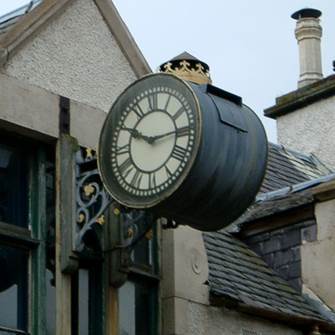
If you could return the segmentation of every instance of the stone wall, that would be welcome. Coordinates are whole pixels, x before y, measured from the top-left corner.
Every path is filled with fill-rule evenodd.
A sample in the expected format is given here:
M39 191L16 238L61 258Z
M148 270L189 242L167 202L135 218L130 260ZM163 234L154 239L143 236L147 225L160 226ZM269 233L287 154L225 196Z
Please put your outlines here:
M330 201L321 202L316 204L315 213L317 224L317 240L312 241L304 244L301 249L302 264L302 278L305 285L324 302L330 307L335 309L335 292L334 288L335 276L335 263L334 259L335 251L335 200L328 200Z
M38 139L57 139L59 132L59 96L49 92L44 89L26 83L21 80L0 73L0 107L1 115L0 119L1 127L6 128L10 131L20 132L21 134L34 137ZM70 135L76 138L81 145L97 149L98 137L101 128L106 115L105 111L95 108L89 106L72 100L70 103Z
M268 321L268 320L248 315L222 307L212 307L209 302L208 271L208 261L203 239L201 232L188 227L181 226L177 229L163 231L162 257L162 279L161 286L162 308L162 335L266 335L302 335L300 331L294 330L282 324Z
M313 220L308 220L303 222L288 226L282 228L261 233L248 237L245 241L251 249L261 256L267 264L279 274L282 278L286 280L294 287L300 291L302 286L301 273L301 245L307 241L312 241L316 240L316 222Z
M211 307L189 302L187 306L187 312L185 320L185 332L179 334L186 335L266 335L301 335L302 331L295 330L283 325L275 323L259 318L240 313L221 307Z

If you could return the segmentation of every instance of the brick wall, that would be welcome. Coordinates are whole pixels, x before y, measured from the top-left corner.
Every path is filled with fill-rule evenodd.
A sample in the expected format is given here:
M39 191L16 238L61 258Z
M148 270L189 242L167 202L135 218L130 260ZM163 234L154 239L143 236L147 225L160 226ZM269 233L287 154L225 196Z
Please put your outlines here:
M309 220L281 228L280 229L264 232L246 237L244 240L252 250L261 256L268 265L278 273L281 277L289 282L292 286L300 291L301 289L301 260L300 245L306 241L312 241L316 240L317 229L315 220Z

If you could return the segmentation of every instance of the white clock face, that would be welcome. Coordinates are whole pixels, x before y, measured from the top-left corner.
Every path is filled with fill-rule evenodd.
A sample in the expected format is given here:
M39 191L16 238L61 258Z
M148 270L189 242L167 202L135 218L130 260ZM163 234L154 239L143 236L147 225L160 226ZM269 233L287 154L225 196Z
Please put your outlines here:
M191 91L184 82L171 76L161 75L162 79L168 78L167 82L158 79L154 75L144 78L141 86L141 80L137 82L137 87L131 86L129 91L123 93L127 96L122 103L114 107L114 115L110 134L109 167L113 176L114 188L121 190L121 199L123 194L129 199L134 199L130 203L132 205L153 203L158 201L159 197L167 191L175 188L181 177L190 167L191 163L194 159L196 149L198 144L199 130L199 119L196 104L190 93ZM179 86L185 85L184 91L170 84L178 81ZM117 200L120 200L120 195L116 195ZM124 202L129 205L129 200Z

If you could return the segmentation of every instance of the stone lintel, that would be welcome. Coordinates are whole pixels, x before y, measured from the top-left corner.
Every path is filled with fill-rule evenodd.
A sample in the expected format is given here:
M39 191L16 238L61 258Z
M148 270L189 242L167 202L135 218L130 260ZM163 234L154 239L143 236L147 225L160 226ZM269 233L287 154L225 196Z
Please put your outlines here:
M60 96L41 88L24 82L15 78L0 73L0 128L18 132L23 135L49 142L59 138L59 106ZM104 111L70 99L70 135L78 140L79 145L97 149L99 134L106 115Z

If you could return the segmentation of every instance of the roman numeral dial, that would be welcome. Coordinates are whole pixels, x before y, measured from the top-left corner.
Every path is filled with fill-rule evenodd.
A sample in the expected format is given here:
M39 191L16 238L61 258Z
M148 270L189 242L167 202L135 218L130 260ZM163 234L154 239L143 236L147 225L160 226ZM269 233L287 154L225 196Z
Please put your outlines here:
M186 148L179 146L180 145L175 145L172 152L171 157L172 157L180 161L183 161L187 152Z
M146 84L141 85L142 79L133 85L116 104L113 114L113 120L110 134L111 142L109 159L115 192L119 195L117 199L127 198L127 204L130 198L133 204L157 202L160 197L164 198L181 184L188 172L195 158L199 141L199 111L193 95L190 88L180 81L172 76L163 75L160 82L155 83L154 75L143 78ZM179 89L170 83L175 81L180 85ZM164 84L166 79L168 84Z

